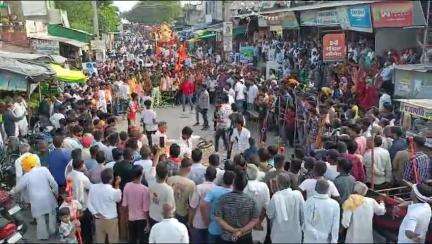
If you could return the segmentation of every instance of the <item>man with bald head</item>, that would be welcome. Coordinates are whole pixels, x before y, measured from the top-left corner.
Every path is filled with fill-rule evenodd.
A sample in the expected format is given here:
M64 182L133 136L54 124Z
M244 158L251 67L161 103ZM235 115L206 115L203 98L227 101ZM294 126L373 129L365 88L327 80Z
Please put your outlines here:
M304 200L301 192L297 190L292 190L293 182L292 176L286 172L284 172L277 175L276 179L279 191L274 193L267 208L267 215L271 221L271 232L270 236L273 243L301 243L302 237L302 232L301 227L304 222L304 217L303 213L304 209Z
M304 235L304 243L337 243L338 238L340 215L340 208L338 202L330 198L328 194L329 190L329 184L327 180L323 179L317 180L315 188L316 194L308 198L305 204L304 213L305 222L303 227Z

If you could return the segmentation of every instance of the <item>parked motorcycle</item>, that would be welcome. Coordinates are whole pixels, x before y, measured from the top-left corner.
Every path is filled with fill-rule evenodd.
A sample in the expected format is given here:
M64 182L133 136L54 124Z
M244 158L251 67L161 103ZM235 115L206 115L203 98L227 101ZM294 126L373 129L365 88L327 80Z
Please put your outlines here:
M15 201L12 195L8 192L3 189L0 189L0 243L15 243L22 239L24 234L26 230L26 225L25 225L23 216L21 214L21 208Z

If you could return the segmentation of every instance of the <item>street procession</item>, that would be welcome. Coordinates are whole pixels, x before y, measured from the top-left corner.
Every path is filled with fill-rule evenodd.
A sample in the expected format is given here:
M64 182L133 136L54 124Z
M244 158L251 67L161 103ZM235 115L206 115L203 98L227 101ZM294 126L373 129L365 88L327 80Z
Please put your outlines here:
M80 1L35 0L31 1L0 1L0 243L222 243L253 244L289 243L432 243L432 31L430 1L380 0L344 1Z

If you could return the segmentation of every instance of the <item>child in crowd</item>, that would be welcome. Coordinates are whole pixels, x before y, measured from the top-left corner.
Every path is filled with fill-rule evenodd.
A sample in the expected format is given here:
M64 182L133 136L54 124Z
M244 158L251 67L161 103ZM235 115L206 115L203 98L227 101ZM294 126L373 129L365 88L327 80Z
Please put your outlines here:
M74 237L80 239L80 235L81 230L80 228L81 224L79 220L81 216L82 212L82 206L79 201L72 198L72 195L67 193L68 188L71 184L70 179L67 179L68 183L67 184L66 191L61 192L60 195L63 200L63 203L61 204L59 209L67 208L69 210L68 212L68 216L69 220L74 226ZM60 216L60 220L62 220L61 218Z
M67 243L77 243L77 239L75 235L75 226L73 222L71 221L70 210L68 207L64 207L59 209L59 217L61 222L59 227L59 231L60 237L62 242Z

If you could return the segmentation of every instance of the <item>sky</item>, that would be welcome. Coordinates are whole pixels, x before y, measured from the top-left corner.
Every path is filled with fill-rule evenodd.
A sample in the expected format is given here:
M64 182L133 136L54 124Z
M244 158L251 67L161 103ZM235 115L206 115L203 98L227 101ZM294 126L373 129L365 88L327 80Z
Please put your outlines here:
M113 1L113 4L119 8L120 12L123 12L128 11L133 8L133 6L139 2L140 1ZM180 2L183 6L184 4L190 2L188 3L196 4L200 3L200 1L180 1Z
M117 6L119 8L120 12L122 12L129 11L133 6L139 2L140 1L113 1L113 5Z

